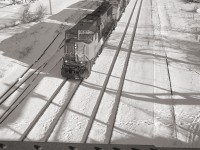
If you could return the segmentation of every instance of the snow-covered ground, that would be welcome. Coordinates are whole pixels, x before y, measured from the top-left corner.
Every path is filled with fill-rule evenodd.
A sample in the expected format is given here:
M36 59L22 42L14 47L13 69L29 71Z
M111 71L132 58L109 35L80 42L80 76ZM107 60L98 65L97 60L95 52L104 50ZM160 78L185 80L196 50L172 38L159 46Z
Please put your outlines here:
M200 63L199 59L200 55L200 45L198 37L199 35L199 29L200 17L198 13L196 13L195 8L198 8L200 5L197 5L189 3L185 3L182 1L161 1L157 0L154 4L158 11L158 17L160 24L159 26L161 30L160 32L161 36L156 38L161 41L161 48L167 56L168 58L168 73L170 76L170 91L173 92L169 102L171 105L171 114L173 114L173 122L170 122L169 124L173 130L171 133L176 140L175 145L179 145L187 147L199 147L199 110L200 78L199 69Z
M100 4L94 1L52 0L53 15L41 22L12 27L1 30L0 41L0 126L0 140L35 141L45 142L46 141L63 142L132 144L153 145L161 147L200 147L200 134L199 130L200 120L200 56L199 31L200 15L195 11L200 5L177 0L138 0L136 7L116 61L112 71L111 67L117 50L136 0L131 0L117 26L106 43L102 53L93 67L90 77L82 82L75 80L66 80L60 76L60 60L63 54L63 47L64 31L73 25L86 14L91 12ZM142 4L141 11L126 73L123 82L122 91L118 91L122 76L126 57L127 57L132 34L135 24L140 1ZM12 5L0 8L5 15L0 14L0 21L9 18L3 23L12 22L8 16L14 12L8 13L4 11L9 8L18 11L23 5ZM41 3L48 7L48 1L40 0L31 6L33 10ZM101 98L100 96L108 77L109 77ZM107 75L111 70L111 76ZM99 107L97 105L101 99ZM12 89L8 89L13 85Z

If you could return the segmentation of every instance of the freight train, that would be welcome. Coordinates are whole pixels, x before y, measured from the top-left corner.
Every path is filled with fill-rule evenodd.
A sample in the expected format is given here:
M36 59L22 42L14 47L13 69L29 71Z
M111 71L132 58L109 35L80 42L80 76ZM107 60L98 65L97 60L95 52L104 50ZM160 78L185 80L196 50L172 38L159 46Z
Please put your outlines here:
M120 18L126 7L129 1L130 0L111 0L109 1L103 1L99 7L90 14L87 15L82 19L73 27L70 29L65 31L65 36L64 53L61 70L61 75L66 78L70 78L79 79L88 78L91 73L92 66L97 58L101 53L103 44L112 31L115 27L117 22Z

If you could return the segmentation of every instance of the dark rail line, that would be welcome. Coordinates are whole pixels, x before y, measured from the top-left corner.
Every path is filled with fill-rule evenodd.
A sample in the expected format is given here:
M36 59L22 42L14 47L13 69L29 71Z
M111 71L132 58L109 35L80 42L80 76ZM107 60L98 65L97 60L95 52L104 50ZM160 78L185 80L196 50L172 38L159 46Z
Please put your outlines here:
M18 83L20 79L22 79L29 70L42 58L42 55L43 57L49 48L61 33L60 31L56 36L47 47L43 52L34 63L30 65L20 77L12 84L10 88L5 91L0 97L0 99L2 99L14 86ZM27 79L18 86L16 87L19 87L20 86L30 78L31 78L31 77L42 65L36 69L32 74L27 77ZM2 100L1 100L0 105L1 104L13 93L11 93Z
M20 100L19 101L20 98L26 91L31 85L30 83L24 90L16 99L7 109L0 118L0 124L2 124L5 119L18 107L16 106L19 106L22 101L32 92L37 85L37 83L32 89L32 90L27 93L24 97L25 98L23 98ZM38 77L40 72L37 73L37 74L32 81L32 82ZM44 67L46 66L45 64Z
M4 113L0 118L0 124L14 111L17 107L18 106L19 106L22 101L23 103L23 101L34 89L37 85L37 84L32 88L30 92L28 92L20 101L20 98L26 91L31 85L31 83L33 83L36 78L40 75L40 73L39 71L32 81L24 90L11 105ZM48 61L51 61L49 60L43 64L43 68L47 65ZM56 66L57 66L57 64L62 60L60 59L56 64L51 70Z
M45 105L40 111L31 123L32 124L28 127L20 138L19 140L21 141L25 141L24 140L27 136L31 130L40 118L44 113L49 106L51 104L52 104L53 99L56 97L59 92L63 87L64 85L67 81L67 79L65 79L56 90L48 101Z
M74 87L73 92L71 92L68 98L69 100L66 99L66 101L63 105L60 111L54 121L51 125L48 131L48 132L43 139L45 139L41 142L47 142L52 133L58 122L61 117L67 108L71 101L74 95L79 87L83 80L79 80L76 86Z
M131 38L129 47L127 56L125 62L122 74L120 78L120 83L118 88L117 93L115 100L115 103L113 109L113 116L114 116L111 120L111 124L109 124L110 130L108 130L109 132L108 138L109 140L108 144L112 143L111 142L111 140L113 132L114 126L116 119L116 118L118 111L121 95L123 87L126 74L127 70L130 57L132 50L132 48L136 32L137 26L139 19L140 14L143 0L140 0L139 10L138 11L135 24L133 29L132 36Z
M119 53L121 49L122 44L124 40L126 34L132 17L136 6L136 4L138 0L135 3L134 7L133 8L127 24L121 39L116 52L112 61L112 63L110 67L109 71L107 75L103 85L102 88L102 89L97 99L97 101L94 107L92 114L90 118L91 118L90 121L87 126L85 131L87 132L83 135L85 135L82 140L81 142L84 143L86 143L91 129L96 116L98 110L102 99L107 86L109 80L115 64Z

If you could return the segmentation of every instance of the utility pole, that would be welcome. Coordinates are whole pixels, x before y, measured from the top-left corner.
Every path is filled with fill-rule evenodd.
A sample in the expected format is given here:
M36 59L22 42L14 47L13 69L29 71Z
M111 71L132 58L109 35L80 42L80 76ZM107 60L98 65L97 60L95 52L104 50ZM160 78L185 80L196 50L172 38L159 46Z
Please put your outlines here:
M50 11L50 15L52 15L52 11L51 0L49 0Z

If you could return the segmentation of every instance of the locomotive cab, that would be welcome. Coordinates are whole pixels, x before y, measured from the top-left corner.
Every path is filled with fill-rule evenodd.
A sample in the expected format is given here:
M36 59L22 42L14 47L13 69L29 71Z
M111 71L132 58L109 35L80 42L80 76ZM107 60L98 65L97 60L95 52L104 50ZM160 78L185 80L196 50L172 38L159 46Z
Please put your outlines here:
M88 47L90 43L89 41L83 41L75 39L69 39L71 40L67 40L65 44L65 53L63 59L63 61L61 71L62 76L69 78L74 78L76 79L85 78L89 77L90 73L91 65L89 59L86 54Z
M90 30L82 29L77 31L77 36L69 39L69 37L73 36L68 33L66 33L66 37L64 51L63 63L61 71L62 76L69 78L77 78L75 79L85 78L89 77L91 70L92 65L94 62L95 57L96 59L96 54L98 53L99 47L102 45L97 41L99 41L99 37L98 26L91 26Z

